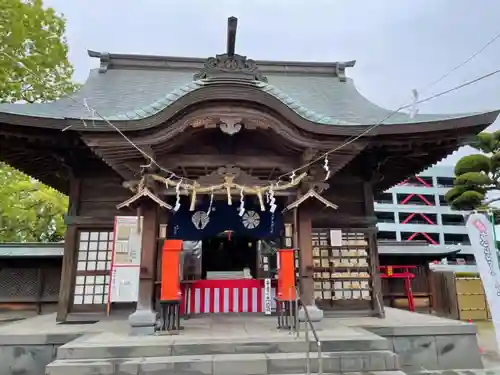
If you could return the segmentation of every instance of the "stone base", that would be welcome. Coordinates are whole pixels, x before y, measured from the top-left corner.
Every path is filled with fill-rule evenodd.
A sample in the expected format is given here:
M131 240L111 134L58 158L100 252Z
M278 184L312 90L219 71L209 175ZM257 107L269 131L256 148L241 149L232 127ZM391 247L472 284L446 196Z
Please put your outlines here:
M323 318L324 315L322 310L320 309L315 305L309 305L305 307L307 310L310 319L313 323L316 322L320 322ZM305 316L304 306L303 306L299 309L298 314L298 318L300 322L305 322L306 320L306 314Z
M201 324L194 319L190 322L198 326L198 331L192 325L190 338L188 329L180 336L130 337L116 333L107 332L78 339L59 348L56 361L47 366L46 375L104 374L109 375L139 374L144 375L191 375L195 374L216 375L264 375L305 374L307 358L304 339L298 340L287 332L275 331L274 319L260 319L252 321L252 317L239 317L240 325L220 318L207 320L216 324ZM322 336L322 362L324 373L351 373L356 372L373 374L377 371L384 371L383 375L405 375L400 373L398 356L390 350L388 340L360 329L335 326L330 334ZM311 344L310 361L311 373L317 374L319 368L318 353L314 344ZM243 327L249 327L249 331L238 331ZM212 326L216 330L206 330ZM235 335L235 329L239 334Z
M103 318L98 324L56 324L55 315L43 315L0 326L0 374L58 375L101 374L161 374L188 375L205 373L209 375L304 374L304 335L297 339L286 330L277 331L275 317L248 315L202 315L184 321L185 330L174 336L130 336L130 323L120 317ZM405 370L409 373L421 372L423 368L429 370L424 375L492 375L492 372L469 372L483 367L477 340L475 325L387 307L385 320L372 317L330 318L327 313L319 325L323 327L319 335L322 342L324 373L335 373L364 371L374 375L404 375L396 372L379 374L375 371ZM317 370L314 358L317 354L315 344L311 342L312 373ZM493 356L488 356L489 365L499 366ZM83 321L82 316L73 313L76 321ZM45 372L45 365L55 361ZM456 374L455 369L467 370ZM268 363L265 371L264 357ZM96 321L95 315L89 320Z
M151 335L155 335L155 330L157 318L157 314L151 310L145 309L138 309L133 313L129 316L128 320L131 328L130 334L136 336Z

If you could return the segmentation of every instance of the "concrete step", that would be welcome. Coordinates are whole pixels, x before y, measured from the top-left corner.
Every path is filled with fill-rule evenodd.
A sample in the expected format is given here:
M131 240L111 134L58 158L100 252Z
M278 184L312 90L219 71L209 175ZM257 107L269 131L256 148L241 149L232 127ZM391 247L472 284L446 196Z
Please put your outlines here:
M323 375L409 375L404 372L400 370L394 370L390 371L381 371L359 372L336 372L328 373L324 372ZM281 375L306 375L305 373L303 374L278 374ZM488 375L486 374L477 374L480 375ZM317 374L311 373L311 375L315 375ZM463 375L461 374L454 374L457 375ZM274 374L269 374L272 375L276 375Z
M97 336L82 337L58 348L57 359L91 359L98 360L112 358L151 357L159 357L189 355L200 355L269 353L298 353L306 351L306 344L303 336L296 338L292 336L253 339L243 338L209 339L203 338L186 340L178 336L132 337L114 339L105 333ZM349 337L344 336L324 338L322 342L322 351L325 352L390 350L389 340L368 332L364 332L362 336ZM310 352L317 351L316 343L312 341L310 345Z
M306 372L306 353L302 352L295 353L246 353L203 355L193 355L150 357L95 359L59 359L48 365L46 369L46 375L88 375L92 374L113 375L133 374L138 375L191 375L195 374L216 375L261 375L302 374ZM400 370L398 355L388 350L350 351L323 352L323 372L328 373L390 371ZM318 356L317 352L311 352L311 373L318 373Z

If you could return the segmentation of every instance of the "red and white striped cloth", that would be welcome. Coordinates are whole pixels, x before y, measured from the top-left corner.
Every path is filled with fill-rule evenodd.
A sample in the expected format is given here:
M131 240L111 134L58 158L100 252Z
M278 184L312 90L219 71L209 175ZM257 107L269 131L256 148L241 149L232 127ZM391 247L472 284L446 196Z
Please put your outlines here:
M181 305L181 314L186 306L184 298L188 298L187 309L187 313L193 314L202 313L234 313L251 312L264 313L264 280L200 280L191 284L191 287L182 286L183 303ZM276 303L274 298L276 294L276 290L273 286L271 289L271 296L272 310L276 309Z

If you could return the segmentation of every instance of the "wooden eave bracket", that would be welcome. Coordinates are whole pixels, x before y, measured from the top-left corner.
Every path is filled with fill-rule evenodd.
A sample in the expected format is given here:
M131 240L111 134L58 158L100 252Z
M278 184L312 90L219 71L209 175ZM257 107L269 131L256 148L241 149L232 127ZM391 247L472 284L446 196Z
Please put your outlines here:
M285 212L290 210L295 209L304 202L310 198L314 198L321 202L322 203L327 207L334 209L338 209L338 206L323 197L314 190L310 189L307 193L287 206L282 212Z
M169 210L173 210L173 207L159 198L146 187L145 187L139 191L133 196L125 201L117 205L117 209L121 209L127 207L128 207L137 201L144 197L147 197L156 203L161 207Z

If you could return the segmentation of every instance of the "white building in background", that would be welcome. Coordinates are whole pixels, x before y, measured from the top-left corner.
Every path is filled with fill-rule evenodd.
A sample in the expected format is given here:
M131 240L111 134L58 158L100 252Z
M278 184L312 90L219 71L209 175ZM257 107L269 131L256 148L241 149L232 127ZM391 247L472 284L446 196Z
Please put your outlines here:
M439 165L430 168L420 174L409 179L383 193L377 194L375 198L375 209L378 221L378 240L415 241L413 240L425 241L430 245L442 245L461 249L460 254L467 255L472 253L463 214L450 208L444 198L445 193L453 186L454 171L452 166Z

